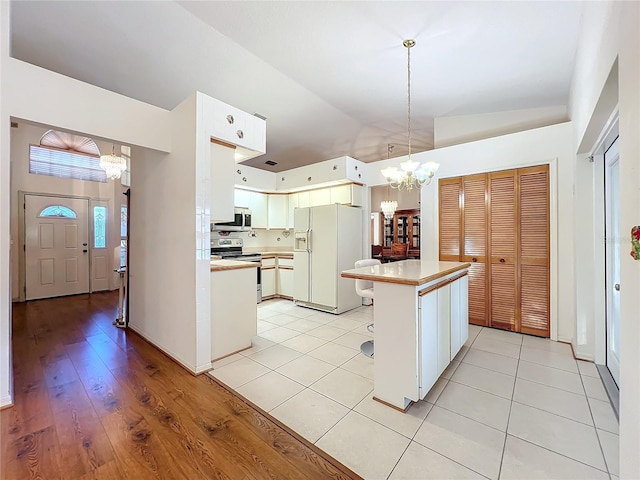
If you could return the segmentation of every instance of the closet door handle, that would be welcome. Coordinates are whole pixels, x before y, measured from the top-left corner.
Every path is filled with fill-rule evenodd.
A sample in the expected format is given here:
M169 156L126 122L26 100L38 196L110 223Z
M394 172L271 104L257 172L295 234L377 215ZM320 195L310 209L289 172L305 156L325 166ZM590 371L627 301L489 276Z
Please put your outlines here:
M501 262L499 263L505 263L505 259L503 258L502 257L499 261Z
M472 260L472 262L477 262L477 258L475 257L473 257Z
M620 284L616 284L615 283L614 288L616 291L620 291Z

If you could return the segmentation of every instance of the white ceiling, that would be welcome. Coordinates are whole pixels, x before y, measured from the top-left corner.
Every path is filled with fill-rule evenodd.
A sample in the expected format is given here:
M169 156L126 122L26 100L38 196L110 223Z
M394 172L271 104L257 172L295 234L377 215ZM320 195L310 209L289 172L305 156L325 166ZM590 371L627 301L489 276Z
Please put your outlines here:
M344 155L367 162L387 158L387 143L399 144L395 154L406 154L407 132L407 53L401 40L413 37L418 44L411 50L413 151L433 148L433 117L439 117L562 105L567 104L583 4L577 1L485 2L438 1L426 2L351 2L217 1L213 2L131 1L13 1L11 7L12 55L22 60L170 110L196 89L244 110L267 116L267 154L246 163L275 172ZM274 168L263 165L268 158L279 163Z

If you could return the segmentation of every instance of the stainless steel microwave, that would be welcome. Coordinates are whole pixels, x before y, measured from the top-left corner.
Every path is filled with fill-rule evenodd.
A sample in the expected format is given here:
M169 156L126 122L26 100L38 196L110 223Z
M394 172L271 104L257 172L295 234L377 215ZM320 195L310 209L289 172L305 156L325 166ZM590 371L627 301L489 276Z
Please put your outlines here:
M240 231L251 230L251 212L249 209L240 207L234 207L234 219L230 222L217 222L211 224L211 231Z

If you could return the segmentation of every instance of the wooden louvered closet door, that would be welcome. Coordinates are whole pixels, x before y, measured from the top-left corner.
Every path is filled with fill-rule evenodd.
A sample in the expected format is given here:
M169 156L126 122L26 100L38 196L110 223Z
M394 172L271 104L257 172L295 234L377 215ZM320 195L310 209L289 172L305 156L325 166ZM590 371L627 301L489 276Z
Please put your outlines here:
M489 324L493 327L509 330L516 330L517 307L517 268L516 243L517 239L516 222L516 187L517 175L515 170L490 173L489 178L488 214L489 220L489 247L490 255L488 281L490 288L489 303L490 307Z
M520 273L520 319L519 332L548 337L550 332L549 297L550 243L549 226L549 188L548 165L536 167L518 169L519 191L519 228L520 240L519 251Z
M451 179L439 179L439 258L443 261L459 261L460 257L461 229L461 201L460 203L461 185L460 178L455 178Z
M548 165L439 180L439 211L440 261L469 261L469 323L548 337L550 332L550 303L549 280L550 269L549 226L549 180Z
M469 323L486 326L488 322L486 294L487 275L486 260L487 245L486 200L487 174L482 174L462 177L462 249L460 257L460 261L472 263L469 269Z

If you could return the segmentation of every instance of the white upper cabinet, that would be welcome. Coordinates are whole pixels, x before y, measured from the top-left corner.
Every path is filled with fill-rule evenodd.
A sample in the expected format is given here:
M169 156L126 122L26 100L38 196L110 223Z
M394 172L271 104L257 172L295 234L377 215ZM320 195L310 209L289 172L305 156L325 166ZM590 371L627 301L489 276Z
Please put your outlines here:
M310 202L310 192L308 191L297 192L298 200L298 204L297 206L301 208L312 206Z
M266 121L233 107L220 102L216 107L213 113L214 136L220 140L260 153L264 153L266 144Z
M267 194L258 192L248 192L249 196L249 205L252 215L251 220L253 229L258 228L267 228L268 224L268 198Z
M313 206L327 205L332 203L331 198L331 188L321 188L323 189L312 190L309 192L310 196L310 205Z
M211 182L211 205L210 222L217 222L232 221L234 214L233 210L234 190L233 184L235 172L234 153L234 149L210 142Z
M287 220L288 218L288 194L268 194L268 223L267 228L272 229L284 229L288 228Z
M248 190L235 189L234 202L234 206L239 207L251 208L249 206L251 201L249 197L251 192L247 191Z
M288 199L288 208L287 229L294 229L294 210L299 206L298 201L298 193L292 193L287 195Z
M337 203L355 206L362 206L363 187L361 185L351 184L341 185L330 188L331 197L330 204Z

